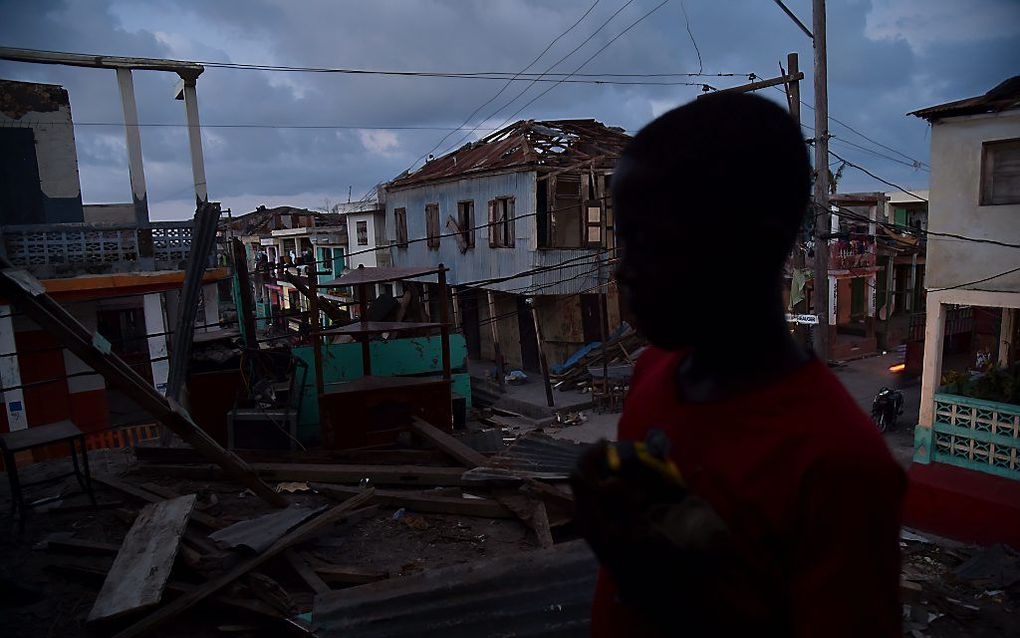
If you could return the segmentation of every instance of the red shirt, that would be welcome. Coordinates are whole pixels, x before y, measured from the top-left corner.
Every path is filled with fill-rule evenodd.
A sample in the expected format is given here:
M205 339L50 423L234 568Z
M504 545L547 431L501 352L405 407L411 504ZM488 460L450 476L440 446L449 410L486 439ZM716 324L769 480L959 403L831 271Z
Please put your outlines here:
M618 429L619 440L643 440L651 427L663 430L672 442L671 455L692 491L706 500L728 522L753 520L759 534L743 540L752 548L773 557L784 577L776 586L784 588L797 636L901 636L901 609L899 601L899 514L906 482L904 472L893 459L877 429L824 364L815 360L761 387L724 402L683 403L678 400L675 383L677 365L684 355L650 347L639 359ZM642 623L618 600L612 579L601 570L591 619L593 636L632 636Z

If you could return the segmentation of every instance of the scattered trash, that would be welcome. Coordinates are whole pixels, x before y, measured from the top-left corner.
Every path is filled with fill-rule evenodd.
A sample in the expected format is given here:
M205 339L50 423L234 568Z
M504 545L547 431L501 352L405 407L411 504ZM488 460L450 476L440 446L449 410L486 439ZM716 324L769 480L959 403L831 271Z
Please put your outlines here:
M394 521L398 521L402 519L406 512L405 508L398 508L393 514L391 518Z
M528 383L528 377L522 370L513 370L506 374L504 379L507 384L512 385L522 385Z
M413 529L420 531L425 530L429 528L429 523L424 517L411 513L405 513L400 519L404 524Z
M982 549L954 570L953 573L958 579L966 581L977 587L1000 589L1005 589L1020 581L1020 554L1001 543Z
M292 493L300 493L312 491L307 482L282 482L276 486L276 490L279 494L281 492Z
M917 542L929 544L934 543L931 539L925 536L904 528L900 533L900 539L906 541Z
M363 489L371 486L371 479L366 477L362 478L359 482L359 486Z
M556 422L561 425L568 426L575 425L579 425L587 421L587 417L580 411L576 411L572 412L556 412Z

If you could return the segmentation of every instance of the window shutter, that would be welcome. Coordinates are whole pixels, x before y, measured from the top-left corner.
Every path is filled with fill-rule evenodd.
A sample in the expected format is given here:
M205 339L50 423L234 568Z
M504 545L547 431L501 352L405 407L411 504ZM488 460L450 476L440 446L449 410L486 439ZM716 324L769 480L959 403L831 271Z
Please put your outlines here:
M489 247L497 247L497 235L498 231L497 218L497 200L490 200L488 203L488 221Z

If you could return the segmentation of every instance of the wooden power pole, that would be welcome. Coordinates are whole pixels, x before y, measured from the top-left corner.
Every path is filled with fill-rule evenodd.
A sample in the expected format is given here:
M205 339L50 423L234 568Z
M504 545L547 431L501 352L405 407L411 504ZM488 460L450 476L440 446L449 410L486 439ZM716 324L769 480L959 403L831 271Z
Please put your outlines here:
M828 132L827 69L826 50L826 17L824 0L813 0L814 86L815 118L815 165L814 202L813 213L815 217L814 250L814 286L813 291L814 313L818 318L814 342L816 356L824 362L829 359L829 284L828 280L829 242L831 216L829 209Z

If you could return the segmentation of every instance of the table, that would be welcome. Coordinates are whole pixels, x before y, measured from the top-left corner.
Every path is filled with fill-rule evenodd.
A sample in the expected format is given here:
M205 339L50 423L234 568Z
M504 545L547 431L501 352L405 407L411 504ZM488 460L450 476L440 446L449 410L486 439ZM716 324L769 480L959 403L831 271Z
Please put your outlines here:
M23 531L28 507L24 499L23 487L47 483L69 476L74 475L82 489L89 497L94 507L96 502L93 490L91 475L89 470L85 434L72 422L67 420L49 424L0 434L0 445L10 485L12 505L11 514L19 514L19 534ZM30 483L20 483L15 456L15 453L64 442L70 445L73 471L61 474ZM78 444L80 444L82 460L80 465L78 459Z

